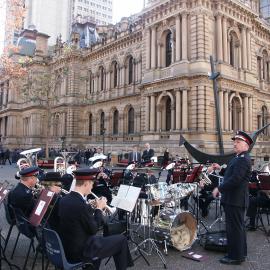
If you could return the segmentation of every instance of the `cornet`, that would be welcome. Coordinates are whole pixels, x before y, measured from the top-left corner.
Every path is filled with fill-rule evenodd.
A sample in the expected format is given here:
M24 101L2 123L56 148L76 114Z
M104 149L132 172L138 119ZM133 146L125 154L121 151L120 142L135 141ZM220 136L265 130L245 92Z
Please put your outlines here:
M116 207L111 207L107 205L106 204L104 211L103 209L103 214L106 215L112 215L117 211ZM92 201L90 200L88 201L90 205L94 208L95 208L95 206L93 202L93 199ZM92 192L91 193L95 198L96 200L100 199L97 195Z

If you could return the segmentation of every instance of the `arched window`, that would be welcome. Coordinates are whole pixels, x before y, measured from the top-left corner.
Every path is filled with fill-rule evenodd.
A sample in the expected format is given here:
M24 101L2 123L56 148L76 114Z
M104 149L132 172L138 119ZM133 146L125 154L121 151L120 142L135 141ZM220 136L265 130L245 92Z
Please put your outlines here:
M100 91L103 91L105 87L105 72L104 67L100 67Z
M93 135L92 125L93 125L92 113L90 113L89 116L89 126L88 135L91 136Z
M172 51L173 45L172 32L170 31L166 36L166 67L170 66L172 62Z
M103 112L101 112L100 117L100 135L104 135L103 134L105 130L105 113Z
M118 66L117 62L114 62L113 65L113 88L116 88L118 84Z
M171 128L171 99L169 98L167 98L166 105L166 131L169 131Z
M262 80L262 70L261 61L261 57L257 57L257 69L258 79L261 80Z
M93 79L92 76L93 78L92 73L90 70L88 73L89 87L89 93L91 94L93 92L93 88L91 87L93 87L92 82L93 84L92 79Z
M131 107L128 112L128 134L133 134L134 132L135 116L134 108Z
M119 118L119 114L118 110L115 110L113 116L113 135L117 135L118 133Z
M241 129L241 106L240 102L238 98L234 97L232 101L232 130L236 131Z
M60 119L60 115L57 113L56 115L55 113L54 120L53 135L55 136L59 136Z
M233 30L230 34L229 39L229 63L234 67L238 67L239 65L239 50L240 42L238 38L236 33Z
M128 84L131 84L132 83L134 78L133 77L133 57L130 57L128 61Z
M264 106L262 108L262 126L263 128L266 124L267 126L268 121L267 119L268 115L267 108L268 107ZM267 135L268 133L266 128L263 132L264 135Z

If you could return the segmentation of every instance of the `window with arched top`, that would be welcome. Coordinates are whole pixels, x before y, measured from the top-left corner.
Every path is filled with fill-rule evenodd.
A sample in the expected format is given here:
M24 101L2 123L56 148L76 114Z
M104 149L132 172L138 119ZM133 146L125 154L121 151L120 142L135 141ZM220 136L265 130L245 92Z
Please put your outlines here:
M171 128L171 99L169 98L167 98L166 105L166 109L165 114L166 112L166 131L169 131Z
M264 106L262 108L262 126L263 128L266 124L267 126L268 120L268 113L267 108L268 107ZM267 135L268 133L266 128L263 132L263 134Z
M115 62L113 64L113 88L116 88L118 85L118 64L119 63Z
M89 126L88 131L88 135L91 136L93 135L93 117L91 112L89 115L89 124L88 128Z
M128 134L133 134L135 129L134 130L135 124L135 112L133 107L131 107L128 112Z
M104 135L103 134L105 130L105 113L103 112L101 112L100 117L100 135Z
M231 127L233 131L236 131L241 129L241 113L242 113L241 109L241 105L239 99L236 97L235 96L232 100L231 109L232 107L232 120Z
M240 42L238 38L236 33L233 31L232 30L229 36L229 64L234 67L238 67L239 65L239 48Z
M165 58L165 62L166 60L165 65L166 67L170 66L172 62L172 56L173 42L173 38L172 33L173 32L169 31L166 36L166 40L165 49L166 47L165 55L166 53Z
M131 84L133 81L134 80L133 75L133 57L131 57L133 56L129 57L128 64L128 84Z
M100 91L103 91L105 88L105 72L104 67L100 67L99 69L100 81Z
M118 134L119 118L119 114L118 110L115 110L113 114L113 135L117 135Z

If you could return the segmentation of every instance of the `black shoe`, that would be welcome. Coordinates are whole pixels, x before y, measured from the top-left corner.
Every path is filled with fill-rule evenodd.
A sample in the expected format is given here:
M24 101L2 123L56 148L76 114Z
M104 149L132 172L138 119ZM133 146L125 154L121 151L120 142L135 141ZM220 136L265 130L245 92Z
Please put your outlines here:
M248 224L250 225L246 225L248 226L246 227L248 231L256 231L257 229L254 225Z
M239 260L235 260L231 259L226 256L222 258L218 261L223 264L234 265L240 265L243 261L243 259Z

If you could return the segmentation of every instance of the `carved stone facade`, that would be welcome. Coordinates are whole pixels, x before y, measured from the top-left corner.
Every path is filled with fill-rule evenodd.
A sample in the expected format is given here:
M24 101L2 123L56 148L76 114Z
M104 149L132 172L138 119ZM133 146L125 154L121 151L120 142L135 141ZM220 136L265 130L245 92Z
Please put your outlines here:
M102 42L82 51L75 49L67 54L59 52L47 62L46 68L61 78L55 88L58 98L52 112L53 116L50 133L52 137L51 145L61 146L59 138L65 136L65 146L85 146L102 144L103 132L107 151L126 150L136 143L142 145L146 142L150 142L157 152L163 152L167 146L172 154L186 154L184 147L178 147L179 133L184 134L185 138L206 152L217 152L217 143L214 98L212 84L207 75L210 70L209 56L213 55L217 69L221 75L218 80L221 121L224 138L225 150L231 149L230 138L235 130L240 129L251 132L269 122L270 98L270 28L259 16L259 1L213 0L172 0L168 1L150 1L144 10L137 16L129 20L124 19L114 27L109 26L102 32L107 34ZM23 103L3 79L1 84L2 102L0 116L2 144L12 147L22 146L27 147L44 144L44 129L42 122L45 112L33 104ZM264 133L253 152L256 157L266 156L270 149L268 132ZM34 59L31 68L43 68L43 62Z

